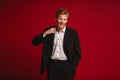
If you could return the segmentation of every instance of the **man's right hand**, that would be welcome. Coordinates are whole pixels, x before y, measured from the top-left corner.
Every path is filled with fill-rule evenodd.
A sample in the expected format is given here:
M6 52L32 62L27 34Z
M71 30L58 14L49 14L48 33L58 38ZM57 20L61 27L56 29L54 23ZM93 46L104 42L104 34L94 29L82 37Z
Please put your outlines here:
M56 29L57 28L51 28L49 29L42 34L45 36L47 36L49 34L55 33Z

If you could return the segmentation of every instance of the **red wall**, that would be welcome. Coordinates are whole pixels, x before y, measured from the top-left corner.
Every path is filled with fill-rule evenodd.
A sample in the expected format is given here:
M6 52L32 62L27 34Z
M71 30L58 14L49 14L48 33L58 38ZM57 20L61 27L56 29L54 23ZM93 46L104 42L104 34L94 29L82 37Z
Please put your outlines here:
M0 25L0 76L1 80L47 80L46 75L46 71L44 75L40 75L39 72L41 63L41 60L42 44L36 47L32 45L31 40L32 42L32 38L41 32L48 26L55 25L54 15L57 9L62 8L67 8L71 12L71 16L68 23L68 26L75 29L79 32L79 37L81 42L82 54L82 58L80 63L78 66L77 70L77 74L75 78L75 80L120 80L120 46L120 12L120 1L114 0L80 0L73 0L69 1L65 0L37 0L39 1L21 0L18 1L14 0L4 0L0 1L0 20L1 18Z

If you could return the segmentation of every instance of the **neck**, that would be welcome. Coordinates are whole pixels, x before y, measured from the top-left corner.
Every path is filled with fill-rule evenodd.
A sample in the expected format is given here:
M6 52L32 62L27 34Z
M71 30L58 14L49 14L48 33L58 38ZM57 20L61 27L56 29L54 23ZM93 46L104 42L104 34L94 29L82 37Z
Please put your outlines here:
M56 29L58 32L62 31L64 28L65 27L61 28L58 26L57 25Z

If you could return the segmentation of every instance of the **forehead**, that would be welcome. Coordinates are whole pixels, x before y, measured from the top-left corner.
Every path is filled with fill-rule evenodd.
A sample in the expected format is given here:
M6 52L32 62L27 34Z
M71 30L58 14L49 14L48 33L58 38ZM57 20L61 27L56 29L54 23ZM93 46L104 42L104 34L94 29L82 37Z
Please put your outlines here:
M67 14L63 14L65 15L61 14L57 17L62 18L67 18L69 16Z

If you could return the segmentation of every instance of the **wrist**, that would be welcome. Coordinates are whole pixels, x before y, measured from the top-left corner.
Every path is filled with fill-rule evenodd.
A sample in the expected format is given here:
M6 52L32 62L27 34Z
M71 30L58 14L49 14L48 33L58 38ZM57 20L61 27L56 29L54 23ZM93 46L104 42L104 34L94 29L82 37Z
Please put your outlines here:
M44 32L43 35L43 37L47 36L47 32Z

